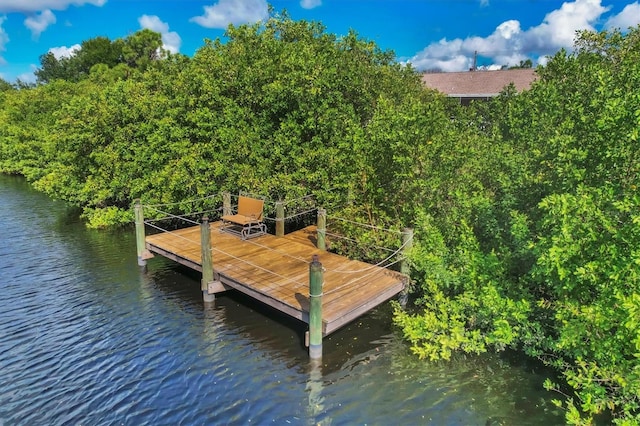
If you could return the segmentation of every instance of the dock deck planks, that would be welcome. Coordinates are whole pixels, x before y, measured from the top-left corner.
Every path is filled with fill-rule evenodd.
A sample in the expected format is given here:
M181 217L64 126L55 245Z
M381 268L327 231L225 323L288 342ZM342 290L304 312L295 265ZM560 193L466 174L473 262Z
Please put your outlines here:
M279 237L268 234L242 241L238 236L220 231L221 222L211 223L211 241L214 272L224 286L233 288L304 322L309 323L309 264L313 255L317 255L325 270L322 302L323 334L328 335L402 291L404 287L405 277L399 273L317 249L315 245L315 227L310 227ZM146 236L146 249L173 260L195 270L202 271L201 258L200 227L196 226L183 229Z

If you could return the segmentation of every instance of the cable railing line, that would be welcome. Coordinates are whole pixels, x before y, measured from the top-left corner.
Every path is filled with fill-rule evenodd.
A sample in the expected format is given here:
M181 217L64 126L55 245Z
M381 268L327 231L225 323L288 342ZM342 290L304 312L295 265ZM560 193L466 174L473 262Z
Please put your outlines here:
M238 261L249 265L255 268L263 271L295 284L300 287L307 284L302 284L298 281L288 277L282 275L261 266L238 257L222 250L212 247L211 250L219 253L223 255L234 259Z
M170 203L148 204L143 204L144 207L168 207L172 206L185 204L192 203L209 199L213 199L221 194L213 194L204 197L176 202Z
M201 244L201 240L196 240L190 239L179 234L174 231L168 230L155 225L146 221L144 223L152 228L162 231L162 232L170 234L175 236L176 237L184 240L197 245Z
M188 219L182 216L176 215L154 208L151 208L154 210L169 217L182 220L188 223L194 224L195 225L199 225L199 222Z
M346 240L356 244L360 244L357 240L344 236L338 234L327 232L326 231L324 235ZM393 252L396 250L386 247L379 246L373 245L369 245L368 247L377 249L389 252Z
M357 222L347 219L334 216L331 216L331 220L336 220L368 228L393 233L401 234L404 232L400 231L391 229L383 228L368 224Z
M221 208L215 208L217 209L201 211L189 213L183 215L178 217L182 219L183 218L187 216L200 215L219 212L221 211ZM173 215L171 216L167 216L159 218L149 218L145 220L151 221L155 221L155 222L167 220L177 218Z

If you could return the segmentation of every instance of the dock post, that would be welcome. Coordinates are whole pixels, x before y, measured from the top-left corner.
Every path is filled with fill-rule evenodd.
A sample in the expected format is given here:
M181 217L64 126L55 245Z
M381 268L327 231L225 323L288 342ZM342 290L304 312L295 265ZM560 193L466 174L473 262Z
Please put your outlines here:
M223 195L223 215L231 215L232 213L231 200L231 194L228 192L224 192Z
M404 228L402 234L402 245L400 265L400 272L407 277L404 287L399 297L400 299L400 303L404 308L408 300L409 289L409 285L410 279L408 278L410 275L410 268L409 263L407 259L408 254L412 247L413 235L413 228Z
M275 207L276 209L276 217L275 221L276 225L275 234L276 236L280 237L284 236L285 232L284 225L285 225L284 220L284 205L282 201L276 201Z
M136 238L137 254L138 266L146 266L146 260L144 256L146 250L145 237L145 231L144 218L143 207L140 199L136 199L134 206L135 218Z
M309 267L310 284L309 297L310 301L309 314L309 355L311 359L322 359L322 306L323 284L323 269L322 265L319 261L318 255L313 255L312 261Z
M205 303L211 303L215 301L215 293L209 293L209 283L214 280L213 266L211 249L210 226L208 216L204 216L200 225L201 233L201 251L202 273L201 289L203 293L203 298Z
M413 233L413 228L404 228L402 232L402 249L401 253L402 259L400 263L400 272L403 274L408 276L410 273L410 269L409 264L407 258L408 254L412 247Z
M317 248L321 250L326 250L326 210L319 207L317 214Z

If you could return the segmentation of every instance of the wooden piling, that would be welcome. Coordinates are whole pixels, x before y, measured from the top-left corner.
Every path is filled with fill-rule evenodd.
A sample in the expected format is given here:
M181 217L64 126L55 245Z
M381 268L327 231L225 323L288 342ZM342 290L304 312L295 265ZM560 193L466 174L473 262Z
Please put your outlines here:
M276 227L275 232L276 236L280 237L284 236L285 232L284 209L284 205L282 201L277 201L275 205L276 211L276 217L275 221Z
M146 249L145 240L145 231L144 218L143 207L140 199L136 199L134 206L135 218L136 238L137 254L138 266L145 266L146 264L145 253Z
M223 195L223 215L231 215L232 213L231 200L231 194L228 192L224 192Z
M408 254L412 247L413 233L413 228L405 228L402 233L402 241L403 247L401 253L402 259L400 263L400 272L405 275L409 276L410 272L410 267L407 258Z
M399 302L402 307L406 307L408 301L410 278L410 268L408 260L408 254L412 247L413 233L413 229L409 228L405 228L402 233L402 249L400 255L401 256L400 263L400 272L406 277L403 279L404 285L403 289L398 298Z
M322 325L322 307L323 285L323 269L322 265L319 261L318 255L314 255L309 266L309 299L310 304L309 313L309 355L311 359L322 359L322 338L323 334Z
M215 293L209 293L209 283L213 282L214 278L214 274L211 249L210 226L208 216L204 216L200 225L201 235L201 254L202 274L201 289L203 293L203 298L206 303L214 302L215 298Z
M326 210L319 208L317 214L317 248L321 250L326 250Z

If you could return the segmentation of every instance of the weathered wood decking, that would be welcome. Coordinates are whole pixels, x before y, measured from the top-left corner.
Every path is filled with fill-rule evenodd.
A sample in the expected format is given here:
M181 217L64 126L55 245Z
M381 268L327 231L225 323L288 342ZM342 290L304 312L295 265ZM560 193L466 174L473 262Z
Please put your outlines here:
M233 288L306 323L309 323L309 263L316 254L325 269L322 304L323 334L328 335L358 317L402 291L404 287L405 277L399 273L362 262L353 260L315 248L315 227L311 227L280 237L267 234L248 240L242 240L236 236L220 231L220 222L211 223L211 241L214 273L225 289ZM195 270L202 271L201 258L200 227L196 226L146 237L146 247L149 251L166 257Z

